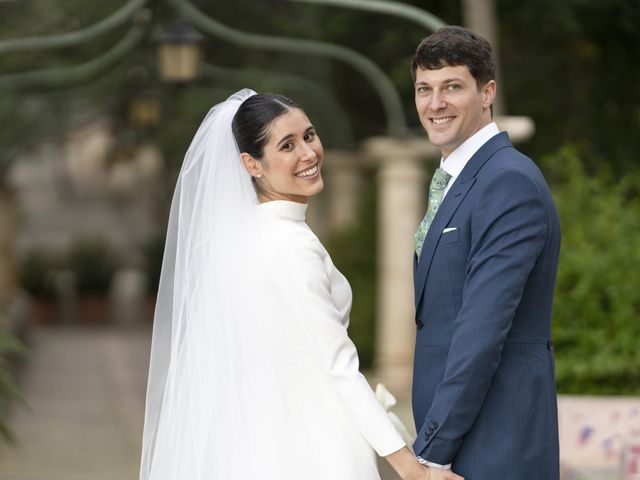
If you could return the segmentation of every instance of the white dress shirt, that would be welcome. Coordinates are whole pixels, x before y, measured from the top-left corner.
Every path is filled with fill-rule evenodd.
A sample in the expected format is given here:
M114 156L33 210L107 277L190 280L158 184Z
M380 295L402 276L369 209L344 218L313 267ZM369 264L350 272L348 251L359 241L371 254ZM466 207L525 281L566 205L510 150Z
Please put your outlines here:
M441 158L440 167L448 173L451 177L444 191L443 200L457 178L473 155L488 141L494 136L500 132L495 122L491 122L473 135L455 149L446 159ZM438 469L449 470L452 464L442 465L427 461L418 456L418 460L424 465Z
M473 135L460 145L445 159L441 159L440 165L451 177L444 192L443 198L446 196L453 183L460 174L470 159L487 141L500 132L495 122L491 122Z

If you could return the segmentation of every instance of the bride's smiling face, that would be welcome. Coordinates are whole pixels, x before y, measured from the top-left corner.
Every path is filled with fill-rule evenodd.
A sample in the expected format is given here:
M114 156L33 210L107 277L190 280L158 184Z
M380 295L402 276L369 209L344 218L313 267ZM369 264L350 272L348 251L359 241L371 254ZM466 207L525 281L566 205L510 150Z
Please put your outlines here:
M324 185L321 174L321 169L323 161L323 147L314 127L304 112L297 108L292 108L286 113L274 119L269 128L267 141L264 147L262 159L255 163L256 172L250 172L257 180L259 188L259 197L261 202L272 200L288 200L306 204L308 198L322 191Z

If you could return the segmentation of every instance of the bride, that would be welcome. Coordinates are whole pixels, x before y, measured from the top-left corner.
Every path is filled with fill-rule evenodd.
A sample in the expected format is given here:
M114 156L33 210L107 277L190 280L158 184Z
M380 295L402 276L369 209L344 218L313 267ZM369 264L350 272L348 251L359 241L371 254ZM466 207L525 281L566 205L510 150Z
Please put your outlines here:
M197 132L185 156L172 203L154 323L140 478L144 480L242 480L254 478L273 480L379 480L374 451L387 459L403 479L460 479L456 474L429 469L421 465L405 444L359 370L357 352L346 331L352 298L349 284L332 263L327 252L305 223L307 199L323 190L322 169L323 149L315 130L303 111L285 96L257 93L244 89L210 110Z

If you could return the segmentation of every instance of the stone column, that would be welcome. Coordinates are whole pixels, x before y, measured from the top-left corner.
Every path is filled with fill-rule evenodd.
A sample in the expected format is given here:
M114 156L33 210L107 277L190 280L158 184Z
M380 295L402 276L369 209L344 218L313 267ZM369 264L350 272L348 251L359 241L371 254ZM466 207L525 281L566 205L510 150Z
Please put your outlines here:
M359 158L356 152L344 150L332 150L326 152L324 161L325 169L324 177L327 196L327 206L328 228L331 233L344 230L352 226L357 225L359 221L360 207L363 180Z
M306 222L314 233L315 233L322 242L326 241L328 238L330 233L328 227L326 210L329 192L323 191L323 192L310 198L308 202L308 206L306 214Z
M415 314L413 284L413 236L426 209L427 193L427 177L424 160L439 158L439 152L429 144L426 138L398 139L380 137L367 140L364 145L366 155L378 165L378 287L375 373L376 379L384 383L397 397L406 399L410 393L413 351L415 335Z
M535 124L531 118L526 116L496 115L494 120L501 131L506 131L509 135L510 139L514 145L528 140L535 134Z
M507 111L502 87L503 81L500 64L499 53L499 45L496 24L496 13L495 0L463 0L462 5L462 10L463 22L466 27L481 35L487 39L492 46L496 55L497 67L496 78L498 86L496 97L494 104L494 114L501 114Z
M110 290L110 315L112 323L127 327L139 325L144 317L144 312L146 296L148 289L148 282L145 273L136 267L123 267L117 271L112 282L112 286Z

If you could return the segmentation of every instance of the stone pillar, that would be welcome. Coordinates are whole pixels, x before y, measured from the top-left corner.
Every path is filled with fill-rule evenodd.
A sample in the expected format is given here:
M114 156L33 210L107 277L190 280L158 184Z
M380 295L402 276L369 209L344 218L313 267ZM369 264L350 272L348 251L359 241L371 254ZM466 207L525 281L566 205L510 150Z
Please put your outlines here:
M510 139L514 145L525 141L531 138L535 132L535 124L531 118L526 116L517 116L499 115L494 117L494 120L501 131L506 131L509 135Z
M330 233L328 227L326 210L329 192L324 191L323 192L310 198L308 202L308 206L306 214L306 222L311 229L322 242L326 241Z
M145 314L144 311L148 288L148 282L144 273L139 269L132 267L125 267L118 270L114 276L110 293L110 311L112 323L124 326L132 326L141 324Z
M496 98L494 102L494 114L502 114L507 111L502 87L503 81L498 53L499 51L499 44L497 36L495 0L463 0L462 5L462 10L463 22L465 26L486 38L491 44L496 55L497 66L497 70L496 74L498 86Z
M15 237L15 214L10 193L0 190L0 311L8 305L16 292L16 275L14 239Z
M331 234L358 224L359 218L363 179L359 159L356 152L343 150L332 150L326 152L324 161L325 169L324 177L325 181L325 188L328 194L327 203L328 228Z
M322 172L325 187L323 192L310 198L306 219L308 224L321 241L325 241L334 233L357 223L358 219L362 181L357 153L345 150L327 150L324 156L324 164Z
M367 140L364 146L367 154L378 166L378 297L377 304L375 377L389 388L397 397L406 399L410 393L413 351L415 335L415 314L413 284L413 236L426 209L427 193L427 177L423 160L439 158L439 152L429 144L426 138L398 139L380 137Z

